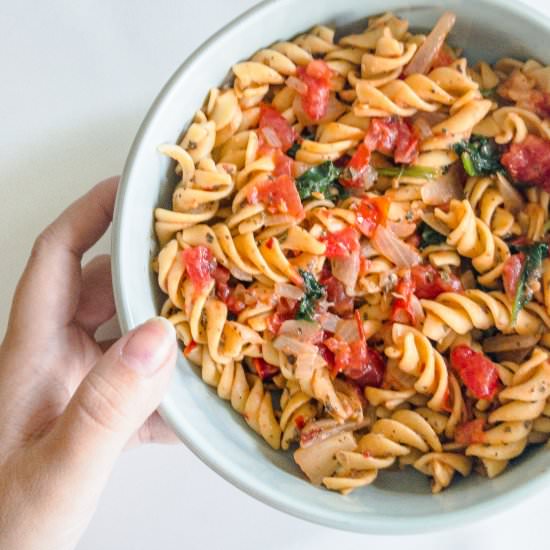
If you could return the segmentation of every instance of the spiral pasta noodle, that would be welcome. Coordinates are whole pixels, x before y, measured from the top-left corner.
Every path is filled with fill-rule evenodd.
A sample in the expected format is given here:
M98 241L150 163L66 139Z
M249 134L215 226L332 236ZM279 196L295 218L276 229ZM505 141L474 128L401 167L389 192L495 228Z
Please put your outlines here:
M534 60L501 59L492 65L482 60L474 66L446 38L456 18L447 11L427 36L410 30L408 21L389 13L370 18L362 33L343 35L323 25L267 46L231 66L231 78L211 88L177 143L159 144L160 159L171 165L172 183L169 200L155 208L153 225L159 246L151 265L164 299L159 312L173 324L185 359L270 447L290 453L310 482L344 494L377 483L379 471L411 467L429 478L436 494L473 471L496 477L528 446L546 442L550 435L550 262L548 251L550 192L550 70Z

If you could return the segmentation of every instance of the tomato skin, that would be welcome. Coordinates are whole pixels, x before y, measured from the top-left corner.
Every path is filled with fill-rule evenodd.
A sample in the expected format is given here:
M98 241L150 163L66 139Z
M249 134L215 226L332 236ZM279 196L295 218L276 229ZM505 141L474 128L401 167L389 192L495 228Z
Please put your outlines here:
M287 175L281 175L275 178L269 178L259 183L249 191L247 198L249 203L254 204L260 202L266 205L268 212L289 214L299 220L303 219L304 215L304 210L295 184L292 178Z
M387 218L389 207L389 200L385 197L367 197L362 199L356 209L356 225L363 235L371 239L378 225L385 225Z
M291 147L298 136L297 132L293 128L277 109L269 105L262 103L260 107L259 129L267 127L273 129L279 139L283 151L287 151Z
M460 424L456 428L454 434L454 440L461 445L468 445L478 443L484 443L485 439L485 435L483 430L484 426L484 420L481 418Z
M340 178L340 182L344 187L353 188L360 188L364 187L363 180L364 176L368 169L371 155L371 150L362 142L357 148L350 160L348 162Z
M297 71L297 76L307 85L307 91L301 98L302 108L309 118L313 121L317 121L323 118L327 113L330 94L330 80L332 72L326 63L321 60L315 60L310 62L306 68L299 67Z
M395 293L397 296L394 297L392 304L392 309L390 319L394 322L409 324L415 324L416 320L414 311L411 304L411 298L415 291L414 281L409 270L401 279L396 286Z
M212 279L212 275L216 268L216 262L210 249L205 246L200 245L195 247L190 247L182 251L181 256L184 265L189 278L196 290L200 290L205 286L209 284Z
M518 283L525 259L525 254L521 252L509 257L505 262L503 268L503 283L506 294L512 301L515 297Z
M435 299L440 294L444 292L461 292L463 289L460 280L454 274L447 274L444 280L442 276L434 267L429 264L425 265L420 264L412 267L411 270L412 279L415 287L414 294L420 299Z
M547 191L550 191L550 142L529 133L521 143L513 143L509 148L507 152L502 155L501 162L515 181L532 183Z
M259 377L264 381L272 378L280 372L280 367L268 363L262 358L253 358L252 361L254 367Z
M328 258L339 258L346 257L352 253L359 250L359 237L357 231L349 226L344 229L333 233L328 233L325 238L326 246L325 256Z
M197 343L193 340L191 340L185 347L183 351L183 352L186 357L197 347Z
M420 140L411 124L407 120L399 119L397 140L394 153L394 159L396 163L409 164L413 162L418 157Z
M477 352L465 345L459 345L452 350L450 359L452 367L457 371L463 383L474 396L478 399L492 400L498 391L499 381L498 373L496 365L486 356L483 353Z

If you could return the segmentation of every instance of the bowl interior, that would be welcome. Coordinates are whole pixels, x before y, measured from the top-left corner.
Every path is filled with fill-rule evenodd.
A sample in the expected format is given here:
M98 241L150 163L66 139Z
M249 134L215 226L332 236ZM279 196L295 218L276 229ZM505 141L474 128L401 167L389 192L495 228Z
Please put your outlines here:
M330 24L348 32L363 29L366 16L390 10L410 20L412 28L430 29L444 8L457 12L457 23L450 38L452 44L463 48L470 62L482 59L493 61L502 56L532 57L549 62L543 38L549 31L543 17L511 2L453 0L424 2L344 0L280 0L262 3L216 35L183 64L156 100L136 139L125 168L116 210L113 249L113 270L118 312L123 329L128 330L156 314L162 301L149 263L157 248L152 228L152 212L155 206L168 205L174 183L173 168L156 150L158 144L175 142L202 103L208 89L224 80L232 63L249 57L256 50L279 39L291 37L318 23ZM375 484L346 497L314 487L305 481L289 454L274 451L249 429L242 418L209 387L203 383L197 370L180 357L177 372L162 407L164 415L191 449L221 475L254 496L280 509L329 526L363 532L413 532L436 528L479 517L495 509L510 505L545 481L550 455L544 451L528 452L500 477L490 481L475 476L454 482L450 489L436 496L431 496L428 479L411 469L401 472L381 472Z

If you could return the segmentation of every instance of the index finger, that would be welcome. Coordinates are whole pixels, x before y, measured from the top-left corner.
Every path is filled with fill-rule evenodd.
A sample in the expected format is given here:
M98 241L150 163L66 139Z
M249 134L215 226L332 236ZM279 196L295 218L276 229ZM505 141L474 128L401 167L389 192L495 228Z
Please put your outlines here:
M81 264L82 255L101 237L111 223L119 177L112 177L96 185L87 193L72 204L51 224L45 229L37 239L26 267L16 290L8 330L33 327L33 336L38 336L36 330L54 328L72 321L79 301Z

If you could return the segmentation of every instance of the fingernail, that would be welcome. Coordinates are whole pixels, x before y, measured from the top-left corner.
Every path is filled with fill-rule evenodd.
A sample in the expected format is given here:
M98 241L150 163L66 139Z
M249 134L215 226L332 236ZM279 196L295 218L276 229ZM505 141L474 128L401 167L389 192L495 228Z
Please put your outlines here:
M174 327L167 319L160 317L156 317L149 320L132 331L128 340L121 350L121 358L125 364L135 371L144 376L151 376L163 366L168 356L170 349L176 342L176 336Z

